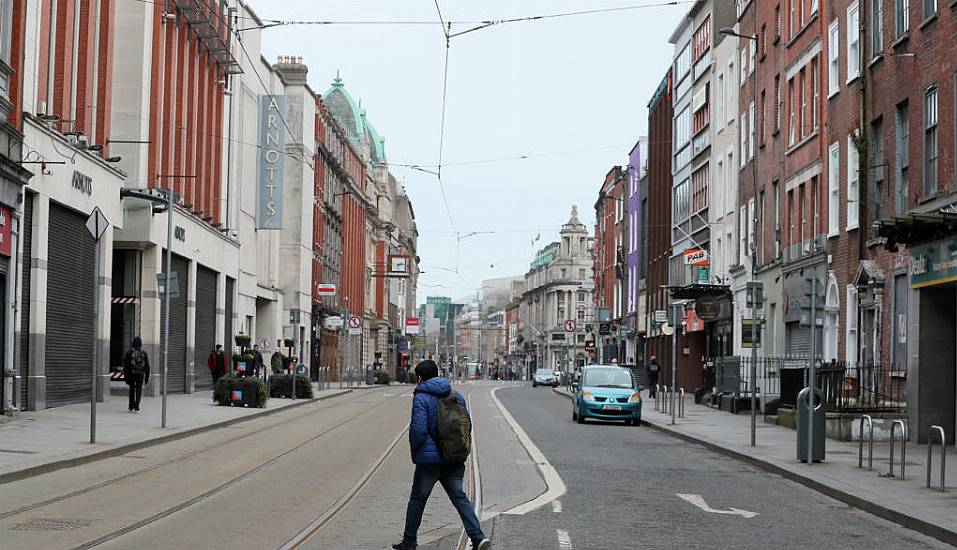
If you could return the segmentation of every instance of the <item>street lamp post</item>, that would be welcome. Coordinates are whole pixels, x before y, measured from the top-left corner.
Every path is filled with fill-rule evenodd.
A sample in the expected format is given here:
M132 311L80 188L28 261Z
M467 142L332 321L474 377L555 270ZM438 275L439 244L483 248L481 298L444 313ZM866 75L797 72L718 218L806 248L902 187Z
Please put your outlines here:
M750 244L751 258L750 280L748 284L748 294L751 298L751 356L750 375L751 411L750 446L756 446L756 393L757 389L756 380L757 373L756 362L756 334L760 326L757 320L757 310L759 305L757 300L756 259L757 248L755 244L756 239L752 239ZM724 27L719 30L720 34L736 37L753 41L752 47L756 47L758 40L757 35L745 35L738 33L731 27ZM754 213L756 217L758 211L757 171L757 157L755 156L751 169L755 206ZM756 67L751 67L751 88L752 104L756 102ZM751 219L752 223L755 227L754 235L757 235L757 219ZM754 23L756 31L756 6L751 6L754 13ZM739 127L739 132L746 130ZM743 150L740 155L745 155Z

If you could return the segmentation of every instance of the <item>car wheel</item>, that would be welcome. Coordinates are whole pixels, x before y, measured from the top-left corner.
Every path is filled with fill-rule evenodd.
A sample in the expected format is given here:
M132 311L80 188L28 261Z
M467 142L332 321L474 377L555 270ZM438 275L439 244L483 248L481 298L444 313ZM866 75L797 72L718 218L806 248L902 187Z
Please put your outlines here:
M576 419L578 424L583 424L585 423L585 419L583 415L579 412L577 415L577 419Z
M641 426L641 417L640 415L638 416L632 420L632 425L635 426Z
M536 388L538 384L536 384L538 383L533 381L533 389L535 386Z
M572 416L572 420L575 421L579 420L578 419L577 407L575 407L573 406Z

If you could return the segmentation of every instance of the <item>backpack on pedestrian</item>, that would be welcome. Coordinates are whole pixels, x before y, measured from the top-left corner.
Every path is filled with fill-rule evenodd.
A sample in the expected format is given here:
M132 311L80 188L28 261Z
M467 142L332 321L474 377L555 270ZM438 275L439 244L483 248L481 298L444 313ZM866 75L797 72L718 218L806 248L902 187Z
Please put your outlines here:
M146 353L141 349L134 349L131 354L130 362L132 375L140 376L146 375Z
M454 392L438 400L437 436L436 442L443 459L449 463L464 463L470 454L471 446L471 440L472 422L466 407Z

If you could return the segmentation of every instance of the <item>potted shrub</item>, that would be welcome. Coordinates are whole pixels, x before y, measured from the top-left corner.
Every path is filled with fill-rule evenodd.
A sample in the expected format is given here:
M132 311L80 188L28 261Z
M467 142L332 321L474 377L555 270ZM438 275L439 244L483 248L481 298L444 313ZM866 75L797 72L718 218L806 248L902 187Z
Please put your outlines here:
M268 398L265 382L259 378L251 377L225 376L218 380L213 389L213 400L222 406L264 407Z
M236 345L244 348L249 347L251 343L251 338L249 335L241 334L237 334L234 339Z
M388 372L384 370L379 370L376 374L375 380L375 384L386 385L391 385L391 378Z
M270 397L283 398L289 398L292 394L292 383L293 375L287 374L270 375L269 384L269 391ZM296 398L306 399L310 399L314 397L312 383L306 375L296 374L295 381Z

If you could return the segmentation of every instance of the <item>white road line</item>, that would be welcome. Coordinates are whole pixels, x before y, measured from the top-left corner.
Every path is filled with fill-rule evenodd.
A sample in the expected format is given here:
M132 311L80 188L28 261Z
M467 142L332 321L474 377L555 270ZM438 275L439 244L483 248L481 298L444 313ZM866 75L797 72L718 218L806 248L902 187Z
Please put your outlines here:
M503 513L521 515L538 509L548 503L564 495L567 489L559 474L518 423L505 408L495 394L502 387L497 387L490 392L490 396L521 443L530 457L537 465L547 488L545 492L534 499L504 511Z
M562 511L562 504L560 500L555 500L550 504L552 504L552 508L554 513L561 513Z
M725 515L736 515L750 519L760 514L732 507L727 510L720 510L710 507L701 495L697 494L677 494L678 497L692 504L706 512L711 513Z
M562 529L557 529L557 536L560 549L565 550L571 550L573 547L569 535L567 531Z

